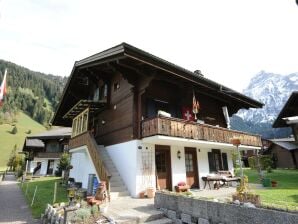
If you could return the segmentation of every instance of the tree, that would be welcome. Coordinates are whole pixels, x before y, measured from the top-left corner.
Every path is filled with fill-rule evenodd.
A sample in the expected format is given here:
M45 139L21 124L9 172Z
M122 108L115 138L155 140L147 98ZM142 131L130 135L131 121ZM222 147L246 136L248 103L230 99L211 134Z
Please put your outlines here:
M56 174L60 174L61 176L62 171L64 171L64 175L63 178L64 181L67 181L69 175L69 171L72 167L70 161L70 154L65 152L61 155L58 165L58 172L56 172Z

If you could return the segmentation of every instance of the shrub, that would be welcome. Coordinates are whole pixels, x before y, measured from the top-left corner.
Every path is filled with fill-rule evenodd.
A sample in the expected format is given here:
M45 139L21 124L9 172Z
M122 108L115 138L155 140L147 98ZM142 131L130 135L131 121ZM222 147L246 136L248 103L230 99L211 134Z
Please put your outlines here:
M27 134L31 134L31 129L30 129L25 133Z
M80 208L82 209L78 209L76 212L76 215L77 221L81 221L85 222L91 215L91 210L88 208Z
M252 156L248 158L249 167L252 169L256 169L257 165L256 161L256 157L254 156Z
M11 134L16 134L18 131L16 126L14 126L11 132Z
M265 168L267 171L269 167L271 169L273 165L272 157L269 155L263 155L259 156L259 157L261 169L262 169L264 170ZM255 156L253 156L248 158L249 166L252 169L256 169L258 166L257 161L257 157Z

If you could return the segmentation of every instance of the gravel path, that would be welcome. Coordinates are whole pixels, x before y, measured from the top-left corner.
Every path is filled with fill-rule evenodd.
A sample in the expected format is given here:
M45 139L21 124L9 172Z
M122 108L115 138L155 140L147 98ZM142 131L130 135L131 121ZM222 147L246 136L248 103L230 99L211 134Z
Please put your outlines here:
M22 224L29 223L27 224L39 223L32 218L31 212L26 202L23 194L17 183L16 179L14 175L6 175L5 179L0 184L0 224Z

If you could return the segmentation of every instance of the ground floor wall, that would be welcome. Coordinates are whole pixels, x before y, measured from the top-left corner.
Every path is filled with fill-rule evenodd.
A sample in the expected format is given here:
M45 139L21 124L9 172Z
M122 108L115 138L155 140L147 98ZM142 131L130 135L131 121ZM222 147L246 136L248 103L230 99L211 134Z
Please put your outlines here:
M156 189L157 185L156 169L155 150L157 144L147 143L140 140L133 140L128 142L107 146L106 149L113 162L126 186L131 196L135 197L139 197L140 192L144 192L147 188L152 188ZM171 190L174 190L175 186L181 181L186 182L185 148L183 145L176 145L168 145L170 149L171 171ZM196 152L199 184L199 188L203 188L204 184L202 181L202 177L210 174L208 159L208 152L211 152L214 147L210 146L201 146L199 147L194 147ZM228 165L228 169L233 172L232 154L233 148L232 146L229 148L221 149L221 152L227 154ZM177 157L178 151L180 159Z
M83 147L78 148L70 150L71 156L71 164L73 167L70 171L69 177L74 178L76 183L77 182L81 182L83 188L87 188L88 186L88 182L89 174L95 174L96 176L96 172L94 166L90 157L87 151L87 148Z
M55 172L57 169L59 161L59 158L39 158L35 157L32 161L29 162L27 170L32 173L33 173L35 168L36 168L39 163L41 163L41 167L39 171L36 173L39 175L43 175L41 176L48 175L55 175ZM54 160L52 172L48 173L48 168L49 160Z

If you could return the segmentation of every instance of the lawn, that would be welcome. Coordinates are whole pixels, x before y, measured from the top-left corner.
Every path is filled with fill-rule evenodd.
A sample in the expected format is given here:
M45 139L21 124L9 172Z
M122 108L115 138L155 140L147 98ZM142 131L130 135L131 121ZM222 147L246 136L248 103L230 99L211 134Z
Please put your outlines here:
M275 169L272 173L267 173L265 170L265 177L278 182L278 187L269 187L262 189L254 189L255 192L261 196L262 204L273 207L288 208L292 210L298 210L298 170ZM249 169L244 169L244 174L248 176L249 183L260 183L257 171Z
M4 124L0 125L0 149L1 153L0 160L0 170L5 170L6 168L6 164L8 160L10 154L14 147L14 145L17 145L18 152L22 149L24 142L25 137L28 135L27 133L29 129L31 130L31 134L35 134L46 131L45 127L33 120L28 116L22 112L19 112L17 116L17 121L16 126L18 130L19 131L15 134L11 134L10 131L12 130L13 126L10 124Z
M36 218L40 218L40 216L44 211L46 207L47 204L53 204L54 185L56 181L57 183L57 190L56 201L54 202L66 202L68 201L66 188L61 186L60 183L61 178L55 177L41 177L31 181L20 184L21 188L22 189L26 199L29 206L31 205L32 200L36 186L37 186L37 191L33 205L31 208L33 217ZM27 190L27 195L26 193Z

